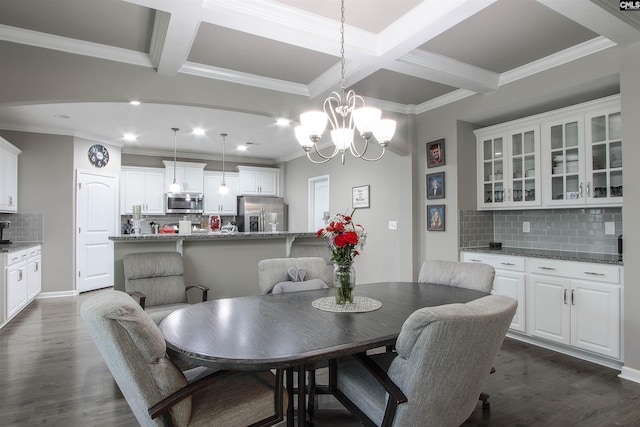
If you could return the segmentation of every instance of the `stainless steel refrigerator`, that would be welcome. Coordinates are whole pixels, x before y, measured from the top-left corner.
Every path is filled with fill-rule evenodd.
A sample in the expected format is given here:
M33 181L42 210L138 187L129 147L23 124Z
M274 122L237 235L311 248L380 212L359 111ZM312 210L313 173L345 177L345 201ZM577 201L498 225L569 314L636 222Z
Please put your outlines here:
M247 232L280 231L287 231L287 208L283 198L275 197L249 196L240 196L238 199L238 212L237 221L238 231Z

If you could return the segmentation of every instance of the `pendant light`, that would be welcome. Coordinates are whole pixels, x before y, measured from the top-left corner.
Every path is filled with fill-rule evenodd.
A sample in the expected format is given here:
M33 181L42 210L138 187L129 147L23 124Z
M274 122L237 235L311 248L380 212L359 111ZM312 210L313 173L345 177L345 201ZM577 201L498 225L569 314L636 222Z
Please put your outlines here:
M219 188L219 193L222 194L228 194L229 190L228 186L226 185L225 176L225 145L227 133L222 133L219 135L221 135L223 139L222 150L222 180L221 184Z
M176 180L176 134L178 130L179 132L179 128L171 128L174 133L174 154L173 175L173 181L169 188L169 192L174 193L179 192L180 188L180 187Z

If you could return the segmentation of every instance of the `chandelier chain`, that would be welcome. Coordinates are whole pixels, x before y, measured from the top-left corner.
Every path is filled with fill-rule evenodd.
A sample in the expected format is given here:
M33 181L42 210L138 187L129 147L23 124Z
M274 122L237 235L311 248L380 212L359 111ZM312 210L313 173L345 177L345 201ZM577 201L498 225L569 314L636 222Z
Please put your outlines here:
M341 0L341 24L340 33L341 37L340 41L341 47L340 51L341 57L341 88L343 95L346 89L345 68L345 62L344 43L345 45L344 39L344 35L345 13L344 0Z

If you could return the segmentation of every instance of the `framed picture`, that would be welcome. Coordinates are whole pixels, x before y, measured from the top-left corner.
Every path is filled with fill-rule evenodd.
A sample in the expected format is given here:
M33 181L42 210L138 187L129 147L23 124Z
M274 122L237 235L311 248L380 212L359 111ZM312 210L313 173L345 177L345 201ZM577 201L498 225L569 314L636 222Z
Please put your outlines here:
M440 139L426 144L427 166L429 168L445 165L445 139Z
M440 172L436 173L428 174L426 176L427 194L427 199L440 199L445 197L445 172Z
M352 208L370 208L370 185L363 185L365 186L352 187Z
M445 205L427 205L427 231L445 231Z

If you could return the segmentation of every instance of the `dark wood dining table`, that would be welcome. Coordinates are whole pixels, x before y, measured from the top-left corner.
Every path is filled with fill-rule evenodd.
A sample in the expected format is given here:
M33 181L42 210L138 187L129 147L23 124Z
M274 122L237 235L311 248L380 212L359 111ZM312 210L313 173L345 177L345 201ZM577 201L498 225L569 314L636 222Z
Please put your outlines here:
M456 303L464 303L489 295L482 292L456 287L410 282L382 282L358 285L355 289L355 295L376 299L382 303L381 307L373 311L352 313L322 311L311 306L315 299L333 295L333 289L219 299L200 303L173 312L159 324L165 338L168 351L172 356L196 365L227 370L246 370L287 369L291 376L292 367L298 371L299 390L304 390L304 366L361 352L378 347L394 344L404 322L415 310L425 307ZM301 391L298 395L298 419L300 425L306 425L305 395ZM288 424L293 426L293 398L291 393L287 418Z

